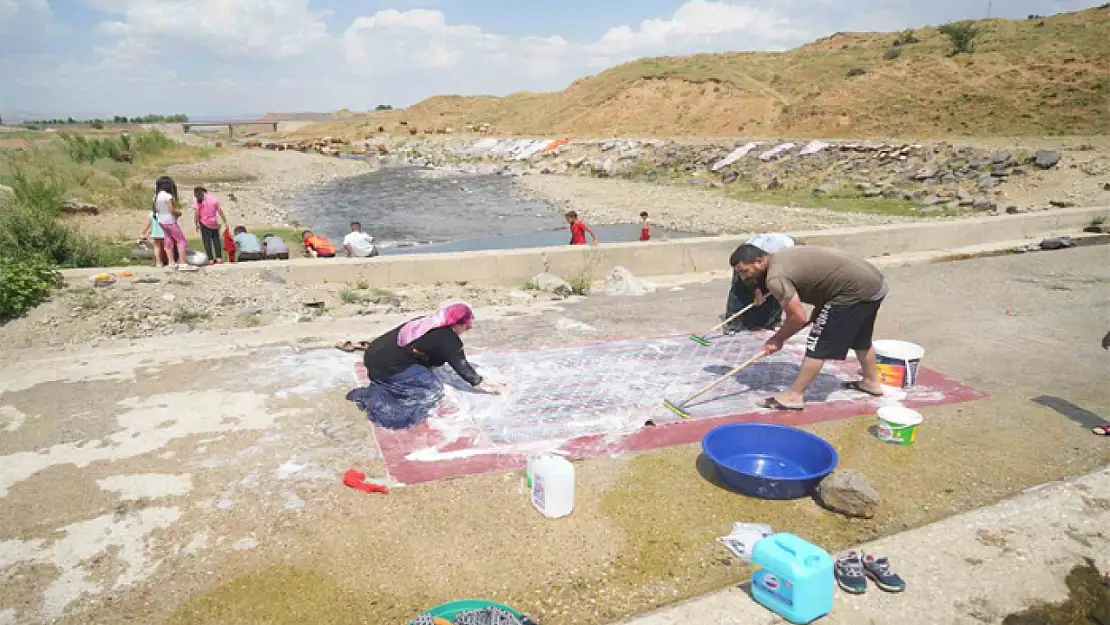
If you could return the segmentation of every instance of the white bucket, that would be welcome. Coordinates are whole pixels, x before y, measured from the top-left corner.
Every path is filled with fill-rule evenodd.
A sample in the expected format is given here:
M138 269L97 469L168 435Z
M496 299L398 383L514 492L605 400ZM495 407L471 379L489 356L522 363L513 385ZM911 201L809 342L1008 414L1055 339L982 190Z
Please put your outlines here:
M876 354L877 366L880 382L884 385L903 388L910 388L916 384L919 365L925 354L924 348L914 343L897 340L875 340L873 344Z
M878 438L884 441L902 445L912 445L916 440L918 427L924 420L923 416L916 411L902 406L885 406L878 409Z

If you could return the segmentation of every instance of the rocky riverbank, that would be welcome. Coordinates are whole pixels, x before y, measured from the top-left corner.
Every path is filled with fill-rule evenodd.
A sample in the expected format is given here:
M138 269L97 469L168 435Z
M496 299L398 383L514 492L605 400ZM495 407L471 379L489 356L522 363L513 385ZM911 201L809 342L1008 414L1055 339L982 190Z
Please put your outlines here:
M869 212L868 200L906 203L903 212L922 215L1013 213L1080 205L1093 205L1110 201L1110 143L1098 137L1055 141L923 142L769 140L574 139L558 144L549 139L508 139L449 137L377 138L361 142L367 145L389 145L386 159L477 173L498 172L507 176L552 175L639 181L716 189L739 199L753 194L753 203L801 206L821 206L820 200L830 198L858 200L858 212ZM522 183L541 198L565 183ZM558 192L551 199L576 203L568 192ZM608 210L596 209L599 219L609 219ZM568 186L596 188L600 186L565 182ZM622 206L618 221L629 220ZM757 197L774 191L778 198ZM590 205L590 199L582 198L578 205ZM689 219L674 222L678 228Z
M231 154L200 162L171 167L168 174L186 186L201 185L224 199L224 208L232 222L251 225L290 226L286 207L289 200L306 189L344 178L368 173L374 170L374 164L364 160L331 158L313 153L275 152L264 150L239 150Z

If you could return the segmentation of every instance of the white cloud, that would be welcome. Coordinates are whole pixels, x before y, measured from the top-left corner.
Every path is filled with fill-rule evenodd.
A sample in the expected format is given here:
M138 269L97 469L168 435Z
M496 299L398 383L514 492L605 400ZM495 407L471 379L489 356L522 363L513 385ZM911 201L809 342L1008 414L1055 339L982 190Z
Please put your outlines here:
M91 6L121 15L120 19L105 21L100 26L101 31L114 37L123 38L120 49L109 54L123 54L130 47L147 53L158 42L172 42L177 53L199 52L223 57L280 58L303 54L327 38L326 27L320 14L309 9L308 0L91 0Z
M422 70L427 81L445 86L457 82L460 71L469 78L469 91L502 93L523 89L555 89L584 74L639 57L727 49L754 50L776 48L801 41L806 34L772 10L731 2L707 0L690 0L678 8L670 19L645 20L637 27L621 26L611 28L595 41L572 42L560 37L511 37L489 33L475 25L449 23L444 14L437 10L415 9L407 11L387 10L356 19L342 35L345 58L354 73L367 76L388 76Z

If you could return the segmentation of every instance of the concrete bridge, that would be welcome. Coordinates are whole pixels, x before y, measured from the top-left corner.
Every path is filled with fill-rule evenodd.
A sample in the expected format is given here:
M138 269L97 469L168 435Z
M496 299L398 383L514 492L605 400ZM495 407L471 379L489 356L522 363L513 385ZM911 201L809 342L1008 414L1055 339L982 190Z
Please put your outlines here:
M271 127L274 133L278 130L279 121L245 120L229 120L225 121L202 121L186 122L182 123L183 132L188 134L192 128L217 128L226 126L228 129L229 136L234 136L234 128L237 126L262 126Z

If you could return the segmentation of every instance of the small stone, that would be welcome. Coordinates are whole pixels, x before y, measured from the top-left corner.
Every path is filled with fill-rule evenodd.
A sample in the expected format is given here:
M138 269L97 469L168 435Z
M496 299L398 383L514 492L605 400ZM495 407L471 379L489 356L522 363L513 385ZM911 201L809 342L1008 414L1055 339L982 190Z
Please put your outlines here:
M986 211L995 209L996 207L995 203L988 198L976 198L973 202L972 206L973 210L980 211Z
M168 302L173 302L175 299L175 295L171 293L167 293L163 294L162 299Z
M573 294L573 288L568 282L553 274L544 272L536 275L531 279L531 284L538 290L564 296L568 296Z
M781 182L777 178L773 178L768 184L766 188L768 190L776 190L782 187Z
M1051 206L1058 208L1066 208L1075 207L1076 203L1072 201L1068 200L1053 199L1049 202Z
M995 177L990 175L986 175L979 179L978 184L981 188L987 189L996 187L1000 185L999 179Z
M604 285L604 294L610 296L631 295L636 296L655 291L654 286L638 278L634 275L626 268L622 266L616 266L610 276L606 278Z
M1110 182L1106 182L1102 187L1104 191L1110 191Z
M231 306L238 302L234 297L228 296L224 296L219 303L220 306Z
M995 153L991 156L991 160L993 164L999 165L1007 163L1011 160L1012 156L1010 152L1006 151L1000 151Z
M820 505L832 511L852 517L869 519L874 517L881 502L880 494L858 472L851 470L838 470L823 479L816 490L815 497Z
M262 270L259 274L260 279L266 282L277 284L285 284L287 281L280 276L271 271L267 270Z
M1036 167L1043 170L1045 169L1049 169L1057 165L1061 157L1059 151L1049 150L1043 150L1036 153L1033 162Z
M1005 209L1007 214L1018 214L1024 211L1018 206L1014 205L1008 205Z
M178 323L170 326L172 333L177 335L186 334L191 332L192 328L187 324L182 323Z
M1044 250L1055 250L1067 248L1074 246L1074 242L1070 237L1064 236L1059 237L1053 237L1047 238L1041 241L1040 248Z

